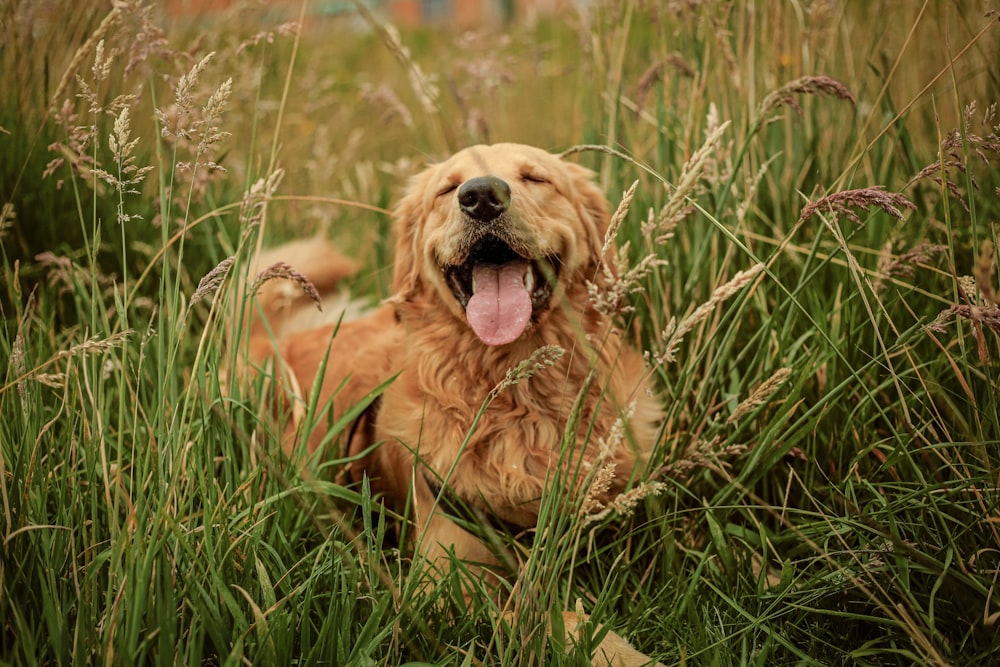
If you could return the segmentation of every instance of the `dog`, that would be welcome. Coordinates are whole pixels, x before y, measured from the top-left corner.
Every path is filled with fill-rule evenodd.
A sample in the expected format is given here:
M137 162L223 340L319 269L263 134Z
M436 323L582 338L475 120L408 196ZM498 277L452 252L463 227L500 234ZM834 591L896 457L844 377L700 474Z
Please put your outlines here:
M267 287L258 296L260 318L250 327L250 364L257 368L272 365L285 405L301 417L304 399L318 382L320 404L333 412L329 424L359 404L369 404L351 429L347 453L363 458L351 466L371 479L371 487L401 512L408 507L418 540L413 548L435 566L446 568L453 554L485 577L495 577L498 560L492 549L446 514L438 500L444 493L511 527L530 530L536 523L547 481L567 455L585 471L604 464L614 475L599 499L604 503L623 491L641 473L656 440L662 410L648 384L648 370L641 354L595 309L588 288L613 278L606 262L609 205L589 170L538 148L515 144L471 146L413 176L392 213L395 249L391 297L367 314L321 325L301 313L310 304L303 298L280 298L280 288ZM269 251L259 264L282 258L327 292L357 266L324 241L298 242ZM644 665L652 661L609 631L593 656L599 664ZM311 452L322 445L328 434L322 424L303 437L301 419L292 419L285 438L288 449L305 437ZM612 448L600 444L624 426L626 441ZM579 615L563 614L571 635ZM570 453L560 453L569 433Z

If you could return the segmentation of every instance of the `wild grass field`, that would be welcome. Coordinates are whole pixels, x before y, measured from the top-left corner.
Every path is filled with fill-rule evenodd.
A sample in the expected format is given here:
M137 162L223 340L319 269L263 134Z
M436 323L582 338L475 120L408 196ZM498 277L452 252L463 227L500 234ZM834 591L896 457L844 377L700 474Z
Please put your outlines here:
M567 652L544 612L580 607L666 665L984 665L1000 663L1000 309L996 251L1000 218L1000 29L996 2L658 2L593 2L560 17L466 32L438 26L398 31L377 15L316 16L297 3L283 19L267 5L247 1L222 14L173 19L142 1L4 0L0 4L0 539L0 662L8 664L586 665L584 648ZM647 353L666 416L642 501L595 516L579 512L546 513L509 591L530 613L500 625L496 600L462 607L458 573L431 594L420 587L391 515L361 486L335 483L344 461L332 455L300 469L280 453L278 432L253 389L225 382L240 342L229 337L232 313L248 303L249 259L259 244L323 233L365 263L352 292L372 304L389 295L389 209L409 173L467 144L499 141L532 143L588 165L620 214L621 297L609 310Z

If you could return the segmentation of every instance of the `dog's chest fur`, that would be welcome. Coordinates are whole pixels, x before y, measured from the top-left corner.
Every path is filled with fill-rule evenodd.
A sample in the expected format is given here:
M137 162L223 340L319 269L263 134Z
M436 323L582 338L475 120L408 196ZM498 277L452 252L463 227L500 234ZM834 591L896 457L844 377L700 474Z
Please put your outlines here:
M392 439L415 451L424 467L421 471L433 486L446 486L464 500L522 528L535 525L545 484L561 469L563 488L576 489L600 455L600 442L608 435L623 406L616 390L615 371L600 363L577 412L578 394L587 382L588 362L570 351L552 367L539 369L530 377L504 387L506 377L496 369L510 368L538 347L539 341L526 342L521 352L507 353L505 361L494 358L496 351L484 351L474 344L452 346L453 353L442 359L419 354L417 350L430 349L420 340L408 347L406 369L385 393L379 417L379 439ZM615 482L610 492L620 491L630 478L635 461L635 450L624 441L607 459L615 463ZM631 430L645 433L642 426Z

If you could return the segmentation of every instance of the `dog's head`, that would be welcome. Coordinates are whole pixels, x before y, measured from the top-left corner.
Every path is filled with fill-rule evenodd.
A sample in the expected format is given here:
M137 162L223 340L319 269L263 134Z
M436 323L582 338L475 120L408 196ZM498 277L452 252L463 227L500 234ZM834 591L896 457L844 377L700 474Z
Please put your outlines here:
M540 149L514 144L470 147L414 176L395 211L396 252L394 278L395 297L402 303L440 302L454 317L466 323L482 342L492 346L510 344L548 315L571 289L596 276L608 220L607 200L591 180L592 172Z

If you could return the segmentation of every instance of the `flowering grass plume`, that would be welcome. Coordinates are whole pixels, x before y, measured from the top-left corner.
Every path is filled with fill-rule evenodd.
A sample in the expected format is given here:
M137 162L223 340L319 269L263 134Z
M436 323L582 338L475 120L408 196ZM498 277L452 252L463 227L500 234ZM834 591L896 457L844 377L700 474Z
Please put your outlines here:
M921 243L909 250L898 255L892 253L893 241L889 240L883 247L880 253L873 285L873 291L877 294L882 292L886 285L887 281L895 277L913 278L916 265L929 264L934 258L943 254L948 250L947 246L941 244Z
M244 194L241 204L239 217L242 227L248 230L262 226L266 218L267 206L285 176L285 170L278 168L267 176L259 178Z
M235 261L235 254L223 260L199 281L199 285L191 297L189 305L193 304L216 293L228 275L231 268Z
M750 284L765 268L764 263L759 263L744 271L739 271L731 280L717 288L706 302L700 306L691 314L678 323L676 318L672 318L661 335L663 349L655 358L656 364L673 363L676 359L676 351L686 334L690 332L695 326L707 318L715 309L717 305L723 302Z
M826 95L849 102L852 107L857 105L853 95L845 85L829 76L820 75L818 76L805 76L794 80L771 92L762 100L757 112L757 119L765 119L778 108L788 106L794 109L801 115L802 109L795 97L802 95Z
M646 481L625 492L618 495L602 508L592 508L590 513L586 515L583 521L584 527L596 524L611 514L614 513L623 518L632 515L641 501L648 497L659 495L668 488L665 483L658 481Z
M546 345L538 348L528 357L506 371L505 377L490 392L488 400L492 400L505 389L530 378L539 372L554 365L565 353L565 349L555 345Z
M644 233L654 245L662 243L669 239L676 225L690 213L691 207L689 200L708 167L714 166L723 137L732 122L727 120L708 129L703 145L693 153L683 166L675 187L668 200L658 213L654 223L643 229Z
M315 286L306 276L296 270L290 265L284 262L277 262L264 269L259 273L251 284L248 291L250 296L256 295L263 286L271 280L280 279L288 280L296 283L304 294L315 303L318 309L322 310L322 298Z
M607 436L599 439L597 455L593 461L584 463L584 467L589 473L582 481L587 490L583 498L580 508L584 528L599 522L614 512L621 518L629 516L634 512L640 501L647 497L657 495L666 490L666 485L658 481L645 481L628 490L608 499L608 494L616 479L617 465L615 461L615 453L625 443L626 433L626 425L634 413L635 405L633 402L614 422Z
M976 263L973 276L963 277L958 280L960 294L964 302L956 304L942 311L926 328L930 331L943 334L947 332L945 325L957 316L972 323L972 332L977 341L980 360L986 363L989 359L983 328L989 329L1000 336L1000 294L992 281L996 268L995 248L990 240L985 240L982 244Z
M722 436L715 436L707 440L697 440L687 447L677 460L662 466L650 477L655 480L669 478L682 480L690 477L691 471L701 468L719 467L724 459L733 458L745 452L749 448L744 444L735 444L722 447L723 440Z
M965 178L974 191L980 188L975 172L969 168L967 154L975 154L987 168L1000 156L1000 123L997 123L997 103L992 103L986 110L978 123L979 127L977 132L975 119L976 105L973 101L962 110L962 129L953 128L941 142L937 159L922 169L906 184L907 188L922 180L928 180L947 191L969 214L971 210L952 172Z
M112 133L108 136L108 144L116 165L116 173L112 174L101 168L95 168L95 173L118 192L117 217L119 223L123 224L136 219L142 219L142 215L126 213L124 207L124 194L141 194L138 187L153 168L151 165L137 166L134 151L140 139L131 137L130 112L129 106L124 106L115 120Z
M431 76L427 75L413 57L409 49L403 42L398 30L391 24L380 20L365 3L358 0L353 0L353 4L361 17L380 37L389 50L401 65L406 68L411 87L420 102L425 114L435 114L440 112L440 92L438 87Z
M687 78L695 78L696 70L680 53L674 52L653 62L639 77L634 95L636 107L641 111L646 105L646 101L658 82L664 79L666 70L669 65L678 75Z
M768 402L771 398L784 383L792 373L792 368L780 368L773 375L758 386L747 399L741 402L727 420L727 424L734 424L760 406Z
M20 392L24 380L42 378L49 380L56 376L43 374L42 371L58 361L67 358L105 353L124 346L135 331L131 329L127 329L103 338L94 336L69 348L58 352L46 361L30 370L26 369L23 345L23 336L19 332L14 344L9 365L8 377L14 376L8 383L0 387L0 395L12 386L18 386Z
M12 228L16 219L16 214L14 204L10 202L5 202L0 209L0 239L6 230Z
M872 186L865 188L841 191L828 195L808 204L802 209L799 219L800 224L817 213L825 212L844 215L858 224L862 224L860 217L855 213L854 208L868 209L875 207L900 220L904 219L903 209L916 210L916 206L901 194L886 192L883 186Z
M588 295L596 310L606 317L620 316L635 311L629 303L629 297L643 291L647 276L668 263L657 255L657 249L672 238L676 226L694 210L691 200L708 169L713 166L724 135L731 123L727 121L713 124L706 132L706 141L686 161L666 203L656 213L651 209L641 228L641 234L649 248L649 253L637 260L630 260L632 248L628 241L614 252L614 241L635 197L638 181L634 182L625 192L609 223L602 248L603 262L599 279L587 282ZM608 147L584 145L575 147L563 153L563 157L579 150L596 150L627 159L631 159Z
M622 199L611 218L602 248L601 274L598 280L586 282L589 297L596 310L607 318L631 312L635 309L628 304L628 296L643 291L643 280L658 267L667 263L651 253L636 262L629 261L630 244L627 242L613 252L618 231L627 214L633 200L639 181L635 181L623 194Z

